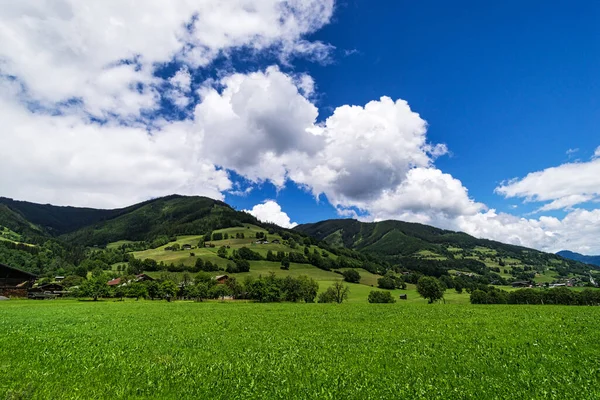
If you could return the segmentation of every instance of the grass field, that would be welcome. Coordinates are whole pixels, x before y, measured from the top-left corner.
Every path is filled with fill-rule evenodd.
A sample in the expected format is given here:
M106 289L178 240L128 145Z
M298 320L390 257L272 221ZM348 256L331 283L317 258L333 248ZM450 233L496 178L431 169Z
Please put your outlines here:
M385 305L353 304L283 304L163 302L140 301L112 302L49 301L41 302L11 300L0 304L0 398L15 399L389 399L410 398L443 399L595 399L600 397L600 331L598 327L600 307L428 305L404 303Z

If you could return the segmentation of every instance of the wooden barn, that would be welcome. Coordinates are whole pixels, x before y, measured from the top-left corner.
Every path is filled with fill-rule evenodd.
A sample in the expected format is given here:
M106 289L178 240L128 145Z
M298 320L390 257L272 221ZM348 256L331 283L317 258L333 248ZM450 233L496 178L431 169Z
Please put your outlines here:
M28 289L32 287L36 279L36 275L0 263L0 296L11 297L27 297L28 293Z

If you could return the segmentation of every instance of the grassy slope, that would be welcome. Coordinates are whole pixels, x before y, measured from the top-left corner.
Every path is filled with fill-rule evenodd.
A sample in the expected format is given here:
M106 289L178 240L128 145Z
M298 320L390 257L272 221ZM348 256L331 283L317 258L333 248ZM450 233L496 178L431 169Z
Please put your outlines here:
M9 301L0 303L0 398L54 399L91 398L103 399L142 398L181 399L282 399L367 398L486 399L599 398L598 373L598 352L600 307L525 306L479 306L427 305L399 303L391 305L349 304L337 305L305 304L247 304L131 301L121 302L97 302L58 301L46 302Z
M234 250L243 247L247 247L263 256L270 250L274 252L281 251L288 252L292 251L303 252L304 246L299 246L294 250L283 244L255 244L257 231L267 234L269 242L276 239L283 241L278 235L269 235L266 230L258 226L250 224L244 224L244 226L213 231L217 233L227 233L231 239L210 242L215 244L215 248L195 248L191 250L167 251L163 249L176 243L180 245L189 244L193 246L197 245L202 236L179 236L176 241L157 248L133 253L136 258L141 259L151 258L158 262L173 263L177 264L182 263L189 266L194 265L198 258L211 262L225 268L230 261L217 256L218 247L229 245L228 255ZM250 273L229 274L243 280L247 276L265 276L272 273L279 277L307 275L319 282L320 290L323 291L335 281L342 279L341 275L331 271L325 271L308 264L301 264L291 263L289 271L282 270L280 262L256 261L251 261ZM380 276L371 273L363 269L357 269L361 275L361 284L351 284L350 301L355 302L365 302L369 292L377 288L377 280ZM408 290L410 301L416 301L418 296L414 287ZM244 233L245 239L235 239L235 233ZM147 272L150 276L159 277L163 272ZM393 291L395 297L408 291ZM468 297L463 295L460 302L468 302ZM311 252L315 250L322 251L315 246L309 246ZM334 254L326 252L330 258L336 258ZM214 272L214 276L224 272ZM184 273L176 273L179 277Z

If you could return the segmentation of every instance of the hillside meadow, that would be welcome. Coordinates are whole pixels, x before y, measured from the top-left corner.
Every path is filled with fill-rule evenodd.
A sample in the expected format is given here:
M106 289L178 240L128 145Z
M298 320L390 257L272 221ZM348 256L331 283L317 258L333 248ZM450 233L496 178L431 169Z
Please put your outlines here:
M266 304L221 302L107 301L95 302L64 300L32 302L12 300L0 303L0 399L134 399L149 398L172 399L380 399L403 398L443 399L595 399L600 397L600 307L429 305L403 302L389 305L351 304Z

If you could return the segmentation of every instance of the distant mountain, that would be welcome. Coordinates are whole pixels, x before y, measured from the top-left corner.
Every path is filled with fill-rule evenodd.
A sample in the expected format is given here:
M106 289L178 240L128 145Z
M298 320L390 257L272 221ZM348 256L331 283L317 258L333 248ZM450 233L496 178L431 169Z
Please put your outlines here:
M52 236L57 236L74 231L93 224L110 219L132 212L141 207L154 201L155 200L151 200L120 209L100 209L66 206L58 206L47 204L40 204L0 197L0 206L3 206L18 214L30 223L35 225L40 230ZM167 199L182 197L175 195L162 198ZM2 223L2 218L0 215L0 223Z
M473 248L477 246L489 248L509 254L523 254L524 251L531 254L540 252L522 247L484 239L478 239L465 233L445 230L422 224L392 220L370 223L365 223L350 219L335 219L316 223L299 225L294 229L324 241L330 244L358 250L369 253L376 253L387 256L410 256L416 253L429 250L441 254L448 254L448 247L453 247L464 249Z
M437 275L449 270L468 270L481 274L509 274L518 279L533 279L536 273L540 274L550 270L566 275L570 273L584 274L586 270L585 265L572 260L568 260L556 255L542 252L536 250L485 239L479 239L464 233L440 229L426 225L392 220L370 223L365 223L349 219L335 219L315 223L299 225L293 229L335 246L340 246L382 259L393 265L398 265L413 270L417 270L429 275ZM498 279L498 275L490 276L491 280Z
M565 250L557 253L556 254L564 258L577 261L596 266L600 267L600 256L588 256L573 252Z

